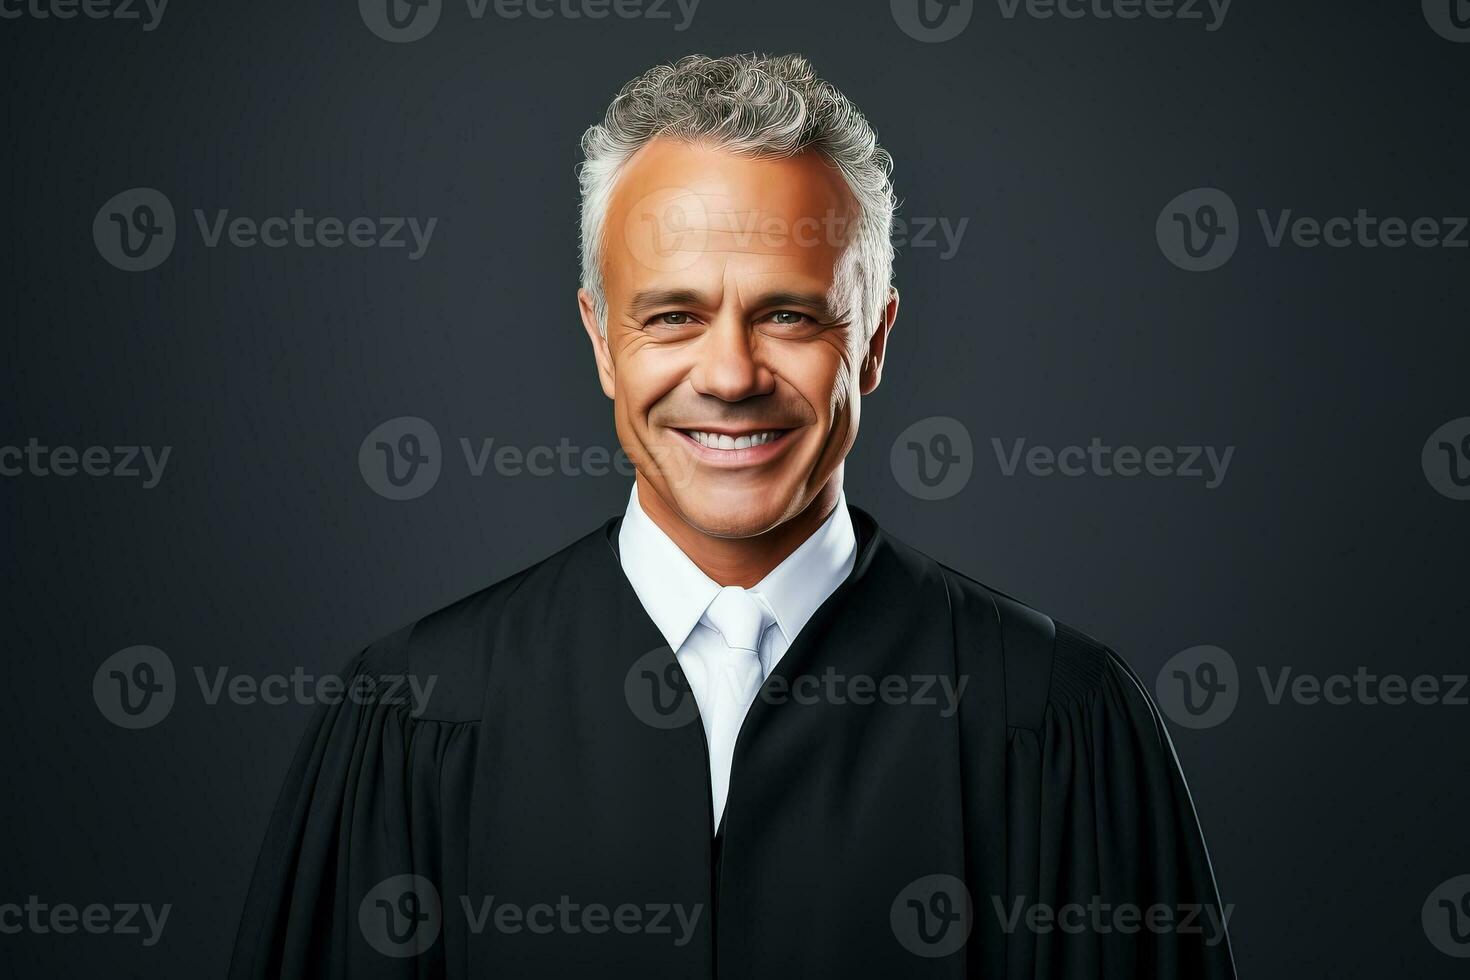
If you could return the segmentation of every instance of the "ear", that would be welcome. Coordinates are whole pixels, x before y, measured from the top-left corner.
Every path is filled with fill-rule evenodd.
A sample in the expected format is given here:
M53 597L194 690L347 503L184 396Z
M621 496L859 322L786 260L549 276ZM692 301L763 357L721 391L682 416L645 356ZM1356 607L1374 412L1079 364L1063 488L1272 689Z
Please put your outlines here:
M585 289L578 289L578 305L582 322L592 346L600 382L605 395L611 400L615 397L615 369L606 338L602 335L591 298Z
M899 305L899 295L897 290L890 287L888 301L868 343L860 373L860 394L869 395L880 383L888 336L895 323Z

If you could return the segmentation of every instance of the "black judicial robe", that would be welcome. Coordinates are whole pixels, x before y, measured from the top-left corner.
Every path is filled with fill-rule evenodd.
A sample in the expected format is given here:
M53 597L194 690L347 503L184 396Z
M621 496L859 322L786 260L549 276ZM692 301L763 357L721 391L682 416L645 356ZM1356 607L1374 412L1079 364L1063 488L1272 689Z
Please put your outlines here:
M285 781L245 905L229 975L236 980L329 980L333 978L854 978L1234 978L1207 850L1163 721L1135 674L1106 646L932 560L884 533L864 511L851 508L859 548L854 570L798 635L751 707L737 741L727 811L715 841L704 731L674 658L620 570L616 519L552 557L386 636L354 658L351 673L438 679L426 708L389 695L318 708ZM861 677L905 679L907 695L861 696ZM825 678L843 696L798 696L800 677ZM952 711L935 683L923 698L921 684L968 679Z

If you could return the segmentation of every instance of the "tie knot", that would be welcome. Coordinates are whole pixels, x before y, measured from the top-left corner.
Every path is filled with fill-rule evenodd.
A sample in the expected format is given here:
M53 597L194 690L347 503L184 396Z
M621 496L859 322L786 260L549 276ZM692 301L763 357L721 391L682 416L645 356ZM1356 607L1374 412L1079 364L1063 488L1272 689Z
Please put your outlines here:
M729 586L721 589L706 610L705 617L711 626L720 633L729 647L758 654L762 633L774 621L753 594L739 587Z

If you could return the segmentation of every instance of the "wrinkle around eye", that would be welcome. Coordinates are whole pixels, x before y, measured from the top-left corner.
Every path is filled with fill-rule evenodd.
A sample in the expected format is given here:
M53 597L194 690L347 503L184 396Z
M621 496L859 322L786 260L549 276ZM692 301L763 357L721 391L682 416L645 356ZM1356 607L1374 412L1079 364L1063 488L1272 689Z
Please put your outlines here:
M618 330L615 344L611 344L620 353L626 352L648 342L652 339L642 328L641 324L624 320L623 329Z

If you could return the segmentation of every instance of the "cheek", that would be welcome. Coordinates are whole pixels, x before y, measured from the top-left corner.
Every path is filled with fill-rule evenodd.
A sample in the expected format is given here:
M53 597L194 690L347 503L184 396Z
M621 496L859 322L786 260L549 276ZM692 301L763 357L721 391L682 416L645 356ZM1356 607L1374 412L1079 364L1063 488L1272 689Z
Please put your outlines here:
M852 399L854 372L850 361L842 351L821 343L785 359L780 369L785 379L821 417L823 423L834 423Z
M618 397L626 402L625 407L634 414L641 414L678 387L689 372L684 358L673 356L676 352L656 350L638 350L629 352L619 360L617 368Z

